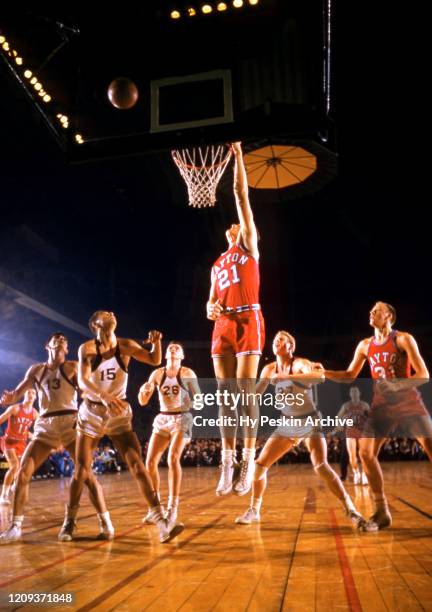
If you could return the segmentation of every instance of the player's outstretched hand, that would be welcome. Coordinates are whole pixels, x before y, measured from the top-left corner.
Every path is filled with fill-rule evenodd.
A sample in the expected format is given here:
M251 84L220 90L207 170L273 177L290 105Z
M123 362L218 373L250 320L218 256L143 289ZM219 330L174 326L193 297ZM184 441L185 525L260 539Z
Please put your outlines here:
M150 382L147 382L143 384L140 389L139 394L145 394L145 395L153 393L154 388L154 384Z
M223 307L220 303L219 299L215 301L217 302L207 302L207 318L214 321L218 319L221 315L223 311Z
M153 344L157 342L157 341L161 341L163 336L161 332L156 330L152 330L148 333L148 337L144 344Z
M234 154L240 154L242 153L241 142L233 142L232 144L231 142L231 147Z
M103 392L99 394L100 399L103 404L108 408L110 412L113 416L117 416L123 413L127 404L125 401L118 398L108 393Z
M1 396L0 397L0 405L6 405L14 403L15 398L15 394L14 391L4 390Z

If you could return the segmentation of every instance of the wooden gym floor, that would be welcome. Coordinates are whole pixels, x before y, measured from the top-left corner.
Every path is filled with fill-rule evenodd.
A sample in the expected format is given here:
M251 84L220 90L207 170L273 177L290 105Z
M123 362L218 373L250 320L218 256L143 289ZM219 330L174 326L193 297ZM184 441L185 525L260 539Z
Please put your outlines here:
M61 593L74 592L74 606L57 606L55 610L111 610L226 611L362 611L396 611L432 610L432 470L429 462L383 463L394 524L393 529L374 534L358 534L348 522L338 504L314 474L310 464L273 467L263 507L261 525L235 526L234 518L246 509L250 496L218 498L213 494L219 471L212 468L185 468L180 518L187 525L185 530L173 543L159 544L155 527L140 525L145 508L128 473L101 476L116 531L114 542L96 541L97 521L86 495L81 508L77 539L70 543L58 543L57 538L68 490L67 479L32 482L22 542L0 547L0 610L34 610L35 607L7 604L7 594L12 593L51 591ZM348 488L359 509L367 516L372 512L368 488L348 484ZM9 510L2 510L1 529L7 525ZM166 470L162 470L162 478L166 483Z

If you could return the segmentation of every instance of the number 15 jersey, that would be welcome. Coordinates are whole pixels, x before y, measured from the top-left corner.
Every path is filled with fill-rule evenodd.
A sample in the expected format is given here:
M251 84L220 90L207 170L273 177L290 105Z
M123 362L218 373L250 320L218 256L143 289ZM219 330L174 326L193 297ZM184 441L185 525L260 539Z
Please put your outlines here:
M212 282L215 281L216 295L222 305L228 312L231 310L248 310L259 306L259 288L260 282L258 261L238 244L234 245L217 259L212 268Z
M110 394L120 399L125 399L128 379L128 372L122 360L118 343L115 348L115 352L113 356L109 358L103 358L100 349L100 342L95 340L97 354L91 366L91 374L90 379L100 390ZM87 390L86 395L89 400L98 403L100 402L100 398Z

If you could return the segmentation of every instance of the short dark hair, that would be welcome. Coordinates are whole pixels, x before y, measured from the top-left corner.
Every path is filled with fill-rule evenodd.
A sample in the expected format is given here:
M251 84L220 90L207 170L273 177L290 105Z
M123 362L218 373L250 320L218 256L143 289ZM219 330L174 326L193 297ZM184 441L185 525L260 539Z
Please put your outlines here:
M64 333L60 332L53 332L48 338L45 344L46 345L48 345L53 338L61 336L65 338L68 343L68 339L67 337Z
M92 314L88 321L88 326L92 334L95 334L95 324L94 326L95 321L101 313L106 312L105 310L99 309Z
M380 303L384 305L389 312L391 316L391 325L395 325L394 324L396 320L396 310L393 306L388 303L381 301Z

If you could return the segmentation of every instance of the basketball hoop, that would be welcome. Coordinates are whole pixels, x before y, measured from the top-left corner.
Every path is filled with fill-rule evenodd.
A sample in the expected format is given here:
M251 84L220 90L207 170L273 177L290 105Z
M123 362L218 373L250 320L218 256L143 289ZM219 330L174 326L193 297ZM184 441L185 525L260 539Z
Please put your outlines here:
M186 183L188 191L189 205L195 207L211 207L215 205L216 201L216 192L217 186L224 172L231 157L232 153L231 147L224 145L215 146L211 145L203 148L199 147L190 149L176 150L171 151L172 157Z

